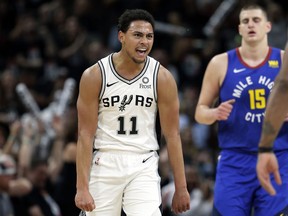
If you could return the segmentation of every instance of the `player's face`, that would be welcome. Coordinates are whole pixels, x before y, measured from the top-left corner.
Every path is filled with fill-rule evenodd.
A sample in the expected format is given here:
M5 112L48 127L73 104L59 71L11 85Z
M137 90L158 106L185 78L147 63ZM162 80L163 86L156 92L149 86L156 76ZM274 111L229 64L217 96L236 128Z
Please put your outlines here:
M260 41L267 36L267 34L271 29L271 24L267 19L262 10L258 9L253 9L249 10L243 10L240 14L240 23L238 27L239 31L239 34L242 36L243 40L248 42L250 41L255 42Z
M120 32L119 35L120 40L122 44L122 48L126 53L134 62L139 64L145 62L145 60L147 56L150 52L152 48L154 40L154 34L152 26L149 22L143 21L135 21L130 24L130 27L126 33Z

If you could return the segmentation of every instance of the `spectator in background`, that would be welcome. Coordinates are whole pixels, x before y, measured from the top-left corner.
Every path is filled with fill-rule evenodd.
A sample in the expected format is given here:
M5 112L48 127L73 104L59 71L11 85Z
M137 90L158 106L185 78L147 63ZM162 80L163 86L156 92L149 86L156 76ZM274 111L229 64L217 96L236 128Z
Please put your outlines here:
M74 197L76 193L76 186L75 188L76 182L76 142L71 142L67 143L64 149L63 156L63 165L61 169L55 185L55 199L59 205L60 208L63 216L78 216L80 212L80 209L76 207L74 200Z
M16 91L15 89L18 82L18 75L16 71L11 68L5 68L3 72L0 75L0 123L3 123L7 125L7 126L13 122L18 116L19 110L19 101L17 97Z
M17 172L17 165L15 161L9 154L5 154L2 152L0 152L0 215L7 216L14 216L15 214L14 208L10 197L12 196L17 197L21 197L31 192L32 187L31 182L25 178L17 178L16 176Z
M201 176L198 171L197 167L186 162L185 169L185 173L187 177L187 184L188 190L190 194L190 209L186 212L180 214L176 214L171 211L171 207L173 195L175 189L173 180L162 188L163 208L163 215L168 216L176 216L174 215L183 216L207 216L211 214L213 206L211 196L211 189L207 181L201 178Z
M270 33L269 32L269 36L268 40L270 45L276 47L283 49L284 49L287 39L287 34L283 34L283 29L287 29L287 22L284 11L282 11L286 9L274 2L271 2L268 7L267 12L269 16L270 18L271 16L271 22L273 23L273 27Z
M66 18L64 28L60 30L56 39L56 43L58 48L57 57L59 60L59 64L68 68L69 76L74 78L78 82L79 82L82 72L86 66L84 56L84 48L87 42L87 37L88 37L86 29L83 27L76 16L71 16Z
M22 198L22 208L16 208L18 216L22 215L49 216L62 216L61 211L59 206L55 200L53 195L55 188L51 183L51 180L49 174L48 165L47 161L37 159L32 161L30 166L27 172L27 177L31 182L33 186L32 191Z
M20 135L22 128L21 122L18 119L16 120L10 124L9 125L9 129L8 134L6 138L3 146L1 146L2 151L5 153L11 155L18 163L19 151L19 145Z

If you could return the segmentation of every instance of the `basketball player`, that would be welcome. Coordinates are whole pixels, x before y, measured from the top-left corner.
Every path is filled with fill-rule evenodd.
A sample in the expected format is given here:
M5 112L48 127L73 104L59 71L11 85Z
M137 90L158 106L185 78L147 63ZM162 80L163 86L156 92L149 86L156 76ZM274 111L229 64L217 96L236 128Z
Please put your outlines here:
M239 33L242 37L240 47L234 49L218 55L212 58L207 67L204 78L195 116L197 121L204 124L212 124L217 121L218 123L218 134L219 146L221 151L218 160L215 185L213 216L225 215L242 216L250 216L253 208L254 216L279 215L285 213L288 202L287 198L288 190L287 184L278 187L279 194L274 197L270 196L260 185L255 171L257 160L258 143L260 138L262 123L268 96L273 86L275 77L278 73L281 66L281 61L284 51L276 48L269 47L267 35L271 29L271 24L264 9L260 5L250 4L242 8L239 15L240 22L238 27ZM288 126L286 124L275 143L275 150L280 161L285 164L282 168L281 172L285 173L285 179L288 183L288 156L287 152L288 148L287 142L288 138ZM214 101L219 97L219 105L213 106Z
M282 183L281 177L278 168L277 152L273 152L273 147L276 138L280 130L284 120L287 116L288 110L288 54L287 56L288 48L288 44L286 44L285 53L282 66L280 71L276 78L274 87L269 97L265 114L262 130L261 138L259 144L259 149L263 152L258 155L257 170L258 178L261 184L266 191L271 195L275 195L276 191L272 184L270 178L270 174L273 174L276 182L280 186ZM280 169L281 167L286 165L280 164ZM279 191L279 187L275 185L275 186ZM286 145L288 145L287 140L286 141Z
M157 110L159 110L160 121L163 134L166 140L172 169L174 176L176 190L174 196L172 210L176 213L180 213L189 209L190 198L187 189L184 168L183 156L179 131L179 105L177 87L174 79L169 71L148 55L151 50L154 40L154 19L147 11L139 9L127 10L120 16L118 26L118 38L122 45L121 51L109 55L99 61L84 72L81 79L77 104L78 114L77 172L77 192L75 198L76 206L85 211L87 216L120 216L122 207L127 216L157 216L161 215L160 207L161 203L160 182L158 171L158 153L159 147L155 127ZM92 147L95 151L92 155Z

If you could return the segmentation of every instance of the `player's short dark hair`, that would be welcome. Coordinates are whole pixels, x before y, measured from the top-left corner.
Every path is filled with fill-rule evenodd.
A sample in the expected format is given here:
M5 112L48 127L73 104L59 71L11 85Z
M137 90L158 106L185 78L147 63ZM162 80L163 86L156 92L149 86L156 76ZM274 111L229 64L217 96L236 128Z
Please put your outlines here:
M243 5L240 11L241 12L247 10L249 10L260 9L266 17L268 21L269 19L265 5L262 5L257 3L251 2L252 3L247 3Z
M150 23L152 25L153 31L155 26L155 21L153 17L148 11L141 9L128 9L119 17L118 22L118 31L127 32L131 23L132 22L138 20L146 21Z

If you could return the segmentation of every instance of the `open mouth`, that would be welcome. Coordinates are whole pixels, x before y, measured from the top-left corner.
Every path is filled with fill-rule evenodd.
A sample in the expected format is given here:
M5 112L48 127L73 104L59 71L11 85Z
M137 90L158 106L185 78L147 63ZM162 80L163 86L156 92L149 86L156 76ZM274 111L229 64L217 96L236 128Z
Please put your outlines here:
M139 54L137 55L144 56L146 54L147 50L148 49L138 49L135 51Z
M249 31L248 34L250 36L255 36L256 34L256 32L254 31Z

